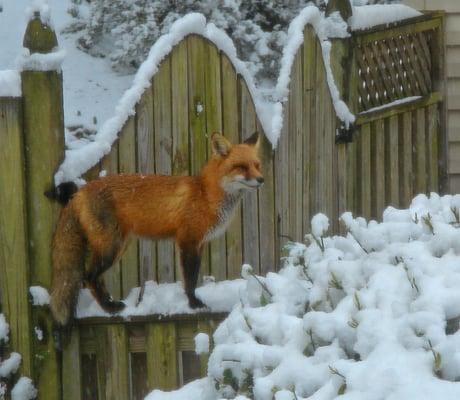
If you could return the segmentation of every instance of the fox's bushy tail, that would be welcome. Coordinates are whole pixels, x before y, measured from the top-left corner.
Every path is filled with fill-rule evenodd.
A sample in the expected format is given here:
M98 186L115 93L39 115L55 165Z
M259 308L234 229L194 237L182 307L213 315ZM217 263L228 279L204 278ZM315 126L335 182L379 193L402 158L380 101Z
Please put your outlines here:
M50 307L55 321L62 326L66 326L72 319L78 296L79 290L83 280L85 257L86 241L85 236L71 203L62 210L53 240L52 254L53 264L53 274Z

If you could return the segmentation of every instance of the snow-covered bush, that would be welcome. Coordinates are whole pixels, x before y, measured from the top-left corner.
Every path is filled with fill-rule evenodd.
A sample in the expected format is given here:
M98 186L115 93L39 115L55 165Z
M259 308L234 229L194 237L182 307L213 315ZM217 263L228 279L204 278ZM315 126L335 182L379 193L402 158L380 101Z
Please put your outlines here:
M148 396L149 400L183 399L192 400L238 399L279 400L309 399L330 400L337 398L351 400L390 399L395 400L418 399L460 399L460 227L460 195L440 197L433 193L429 198L420 194L413 201L409 209L399 210L390 207L385 210L382 223L353 217L349 212L340 217L347 235L324 237L329 222L321 215L313 220L314 236L307 236L307 243L293 243L289 245L284 268L278 273L270 273L265 277L255 277L248 266L243 267L247 283L240 302L218 328L213 337L215 346L209 358L208 377L170 394L157 391Z
M9 340L9 326L3 314L0 313L0 400L4 400L9 393L12 400L30 400L36 398L37 392L30 378L22 377L15 383L14 382L13 376L19 368L21 361L21 355L15 352L11 352L7 358L3 357L7 350L5 348Z
M255 1L227 0L216 1L212 0L197 1L193 0L164 1L156 0L101 0L92 2L88 17L79 12L76 4L69 11L77 20L73 28L83 29L83 33L79 40L79 47L93 55L111 58L114 69L124 71L138 67L146 58L150 48L159 36L168 32L173 22L188 13L197 12L202 13L206 19L225 31L233 40L239 52L239 58L247 61L250 70L259 82L267 79L272 81L276 79L280 57L286 38L286 30L290 22L310 0L259 0ZM326 0L316 0L317 5L324 7ZM366 0L354 0L359 5L370 3ZM77 4L82 1L74 0Z

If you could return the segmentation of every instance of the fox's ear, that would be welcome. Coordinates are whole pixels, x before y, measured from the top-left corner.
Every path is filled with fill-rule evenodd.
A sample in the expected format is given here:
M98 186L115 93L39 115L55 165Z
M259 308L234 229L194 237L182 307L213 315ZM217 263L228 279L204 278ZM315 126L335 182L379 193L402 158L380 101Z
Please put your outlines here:
M232 145L225 137L220 134L216 132L212 134L211 138L212 148L213 154L222 156L224 157L228 155L232 147Z
M260 144L260 136L258 132L256 131L248 138L244 141L244 144L255 146L256 149L258 149Z

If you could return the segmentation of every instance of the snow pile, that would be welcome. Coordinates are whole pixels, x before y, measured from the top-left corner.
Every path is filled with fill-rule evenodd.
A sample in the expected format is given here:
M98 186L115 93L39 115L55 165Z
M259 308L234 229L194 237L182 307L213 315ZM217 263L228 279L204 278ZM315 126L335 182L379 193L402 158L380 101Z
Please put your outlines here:
M399 210L390 207L385 210L382 223L353 217L349 212L340 217L347 230L346 236L324 237L324 229L327 225L323 216L315 219L315 235L307 236L307 244L296 243L290 244L284 267L278 274L270 273L265 277L250 276L240 302L214 333L214 348L209 359L207 380L198 381L175 392L167 393L156 391L149 395L148 400L211 400L227 398L270 400L287 400L302 399L331 400L338 397L349 400L387 399L398 400L460 399L460 393L460 261L460 195L440 197L433 193L429 198L420 194L413 201L409 209Z
M126 305L125 309L117 315L126 318L133 316L147 315L156 314L166 315L181 314L193 314L201 311L189 308L188 299L185 293L181 282L159 284L153 281L146 281L144 291L140 303L138 304L140 288L134 288L124 301ZM216 282L209 281L202 286L196 289L196 296L209 307L204 311L221 312L229 312L240 300L240 295L245 289L246 281L242 279L237 280ZM103 310L92 296L88 289L84 289L80 291L76 314L77 318L81 318L99 316L108 317L112 316Z
M44 54L40 53L30 53L30 50L26 48L23 48L22 53L17 60L17 67L19 71L61 71L61 66L65 57L66 51L61 49L57 48L52 52Z
M367 5L359 7L353 7L353 15L348 22L352 30L356 30L367 29L377 25L387 24L422 15L419 11L407 6L399 4L395 4L393 5Z
M8 393L8 388L6 382L11 380L11 375L16 373L18 371L21 361L21 355L15 352L11 352L8 358L2 359L3 348L2 347L9 339L9 326L3 314L0 314L0 399L3 399ZM25 377L21 377L12 388L11 393L11 400L30 400L36 398L37 392L30 378Z
M15 70L5 70L0 72L0 97L20 97L22 92L21 87L21 78L19 72Z
M27 377L21 377L13 388L11 392L11 400L29 400L36 399L38 393L31 379Z
M209 336L204 333L200 333L195 336L194 340L195 344L195 351L197 355L205 354L209 353L209 344L210 346L209 340Z
M29 288L29 292L32 298L32 304L35 306L43 306L49 304L50 300L50 296L47 290L44 288L40 286L32 286Z

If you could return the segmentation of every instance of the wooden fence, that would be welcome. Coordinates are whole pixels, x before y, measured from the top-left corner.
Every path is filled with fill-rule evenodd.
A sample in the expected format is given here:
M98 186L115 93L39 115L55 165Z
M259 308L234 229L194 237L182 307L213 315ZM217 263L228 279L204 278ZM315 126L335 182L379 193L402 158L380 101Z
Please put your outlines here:
M345 130L337 118L329 90L320 42L311 26L305 27L304 44L299 48L291 72L291 88L284 109L283 131L276 152L264 137L261 155L266 183L259 191L246 195L225 236L212 242L204 253L201 274L213 274L219 280L239 276L242 262L251 263L257 273L263 274L278 267L281 247L288 240L301 240L309 230L309 220L318 211L330 216L333 231L339 231L338 216L345 210L377 219L386 205L407 206L412 196L419 192L444 191L446 172L446 140L444 127L443 20L441 13L423 16L367 31L353 32L349 38L332 40L331 61L335 81L345 101L358 118L353 126ZM55 352L49 315L45 307L30 307L27 290L30 285L50 286L51 270L50 243L58 209L43 196L63 155L62 75L54 71L23 71L22 76L22 98L0 98L0 187L11 189L0 191L0 282L3 308L11 325L11 347L23 355L22 373L33 376L43 399L113 399L116 393L135 400L154 387L172 388L204 371L204 364L191 354L191 337L200 330L210 330L222 316L202 315L159 320L158 316L123 323L113 319L81 320L63 354ZM136 114L127 121L109 155L85 175L87 179L96 178L102 169L110 173L133 172L175 174L197 173L210 155L208 133L221 130L232 142L239 142L261 128L246 82L235 70L228 57L209 41L197 35L190 35L180 42L163 61L136 108ZM132 242L119 264L106 273L107 284L114 297L125 297L131 289L150 279L165 282L180 279L177 254L172 243L141 241ZM32 51L48 52L55 46L55 38L38 18L29 24L27 44ZM49 40L47 48L33 48L44 31ZM45 332L40 342L32 332L37 325ZM421 96L399 104L398 100L415 96Z

